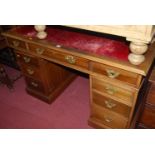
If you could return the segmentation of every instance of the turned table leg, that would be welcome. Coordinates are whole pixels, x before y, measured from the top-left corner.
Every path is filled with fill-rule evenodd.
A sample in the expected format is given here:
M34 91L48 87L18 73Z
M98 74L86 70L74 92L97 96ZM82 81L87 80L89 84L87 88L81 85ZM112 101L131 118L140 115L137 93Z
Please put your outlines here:
M143 54L147 51L148 47L148 45L142 42L131 42L129 48L130 46L130 49L132 53L129 54L128 59L130 62L131 63L135 65L139 65L140 64L145 60L145 56Z

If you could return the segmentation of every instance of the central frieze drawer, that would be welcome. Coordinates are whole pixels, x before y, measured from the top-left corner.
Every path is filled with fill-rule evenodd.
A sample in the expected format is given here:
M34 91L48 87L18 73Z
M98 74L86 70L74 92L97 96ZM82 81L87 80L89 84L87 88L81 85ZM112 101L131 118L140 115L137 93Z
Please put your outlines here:
M53 58L58 60L59 61L67 63L73 65L78 66L83 68L88 69L88 60L83 58L78 57L73 55L63 53L55 52L53 54Z
M111 128L126 128L128 120L124 117L116 113L110 111L104 108L98 107L100 106L93 104L95 105L91 105L91 116L89 117L94 118L95 118L101 123Z
M111 99L104 96L94 91L93 90L93 94L92 96L93 100L93 104L96 104L100 106L110 110L114 112L118 113L127 118L128 118L131 110L131 107L128 106L124 104Z
M76 56L70 54L64 53L60 51L59 52L59 47L58 50L58 51L50 49L48 49L44 47L37 45L33 44L29 44L29 49L37 54L42 55L49 58L53 59L57 61L66 63L77 66L77 67L81 67L87 69L88 69L88 64L89 60L87 60L87 59Z
M129 90L124 87L117 86L110 83L106 81L104 81L94 78L92 78L92 88L102 93L107 95L109 97L115 98L115 100L121 100L125 101L127 105L132 105L134 100L134 91Z
M142 76L138 74L126 71L127 70L118 69L120 68L113 67L98 63L94 62L91 62L90 64L90 68L93 72L103 75L112 79L116 79L124 82L134 86L137 87L141 84Z

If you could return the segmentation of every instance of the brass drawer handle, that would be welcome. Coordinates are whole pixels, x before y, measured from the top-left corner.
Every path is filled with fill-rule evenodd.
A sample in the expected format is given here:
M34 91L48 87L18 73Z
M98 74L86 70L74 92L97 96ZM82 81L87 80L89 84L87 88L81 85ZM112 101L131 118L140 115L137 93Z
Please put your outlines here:
M20 54L16 54L16 57L19 58L21 57Z
M111 123L112 121L112 119L107 117L104 117L104 119L107 123Z
M70 55L66 56L65 55L65 60L69 63L71 64L75 64L76 63L76 59L72 56L68 56Z
M31 85L37 88L38 86L38 84L34 82L31 82Z
M107 86L106 88L105 88L108 94L112 95L117 92L116 88Z
M107 69L106 70L107 74L109 78L117 78L120 74L120 73L113 70Z
M4 68L2 67L0 67L0 73L3 73L4 72Z
M31 59L30 57L24 56L23 58L26 63L29 63Z
M104 102L107 108L111 109L117 106L116 105L116 104L111 102L111 101L104 100L106 101Z
M45 51L45 49L41 48L36 48L36 53L40 55L44 53L43 52Z
M33 75L34 74L34 70L28 68L27 71L29 75Z
M16 47L17 47L21 44L20 43L19 41L14 41L16 40L12 41L13 45Z

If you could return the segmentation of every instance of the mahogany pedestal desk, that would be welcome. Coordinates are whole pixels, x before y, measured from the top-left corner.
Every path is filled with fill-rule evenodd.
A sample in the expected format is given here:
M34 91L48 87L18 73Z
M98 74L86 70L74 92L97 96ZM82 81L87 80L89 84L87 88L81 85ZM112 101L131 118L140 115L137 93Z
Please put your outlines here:
M127 42L125 42L107 39L100 36L94 36L94 34L85 34L85 32L76 32L72 29L66 30L64 26L58 29L50 27L46 30L48 35L46 39L40 40L36 38L36 32L33 27L17 27L7 32L3 33L9 46L15 49L17 60L20 66L27 85L26 89L28 93L41 99L49 103L59 95L75 77L77 75L71 70L76 70L88 74L90 81L90 115L88 121L91 126L98 128L130 128L134 127L133 123L137 115L137 112L140 106L137 102L139 95L139 93L143 85L147 80L146 75L148 75L154 58L155 48L155 44L150 45L145 56L145 61L139 65L132 65L128 60L129 49ZM109 53L115 54L113 56Z

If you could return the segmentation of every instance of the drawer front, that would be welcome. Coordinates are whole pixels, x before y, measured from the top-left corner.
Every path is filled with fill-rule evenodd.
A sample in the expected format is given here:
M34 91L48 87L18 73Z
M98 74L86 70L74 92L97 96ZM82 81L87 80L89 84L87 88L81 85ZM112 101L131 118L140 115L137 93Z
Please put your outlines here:
M103 75L112 79L115 79L125 82L134 86L137 87L140 85L142 78L142 76L138 74L130 72L117 68L109 66L106 65L93 62L91 62L90 65L92 67L90 67L92 71L97 73Z
M31 44L29 44L29 49L36 53L37 54L45 56L58 61L67 63L73 65L78 66L83 68L88 69L88 60L86 59L75 56L68 54L63 53L58 51L51 50L37 45Z
M25 73L23 74L27 76L32 77L35 79L41 80L40 70L34 66L27 65L23 65L21 67L23 73Z
M12 47L16 48L25 49L26 51L26 45L24 41L22 41L15 39L11 38L7 38L8 42L8 44Z
M155 85L152 84L148 93L147 100L146 102L155 106Z
M92 88L102 93L106 94L110 97L115 97L113 98L120 100L118 99L125 101L128 105L132 105L134 100L134 93L130 91L125 89L126 88L121 88L117 86L111 84L107 82L102 81L98 79L93 78L92 81Z
M97 93L97 92L94 91L92 96L93 100L93 103L105 108L117 113L120 114L125 117L128 118L131 110L131 107L130 107L126 105L111 99L106 97L102 95Z
M25 80L28 87L33 90L38 92L45 93L45 89L43 85L40 81L36 80L33 79L29 77L25 77Z
M140 120L141 123L150 128L155 128L155 108L150 108L152 107L145 106L143 113Z
M32 65L38 67L39 65L38 59L31 55L22 54L18 52L16 52L16 57L18 62L24 64L28 65Z
M54 52L53 57L55 59L59 61L67 63L73 65L87 69L88 69L88 60L86 59L71 55L62 53Z
M95 105L91 105L91 118L95 118L95 119L99 120L99 122L111 128L126 128L127 124L127 119L120 115L116 113L110 111L104 108L102 108L94 104Z
M45 47L40 46L35 44L28 44L29 48L30 51L35 53L35 54L47 56L49 52L50 57L51 55L52 57L52 50L50 54L50 49L48 49Z

